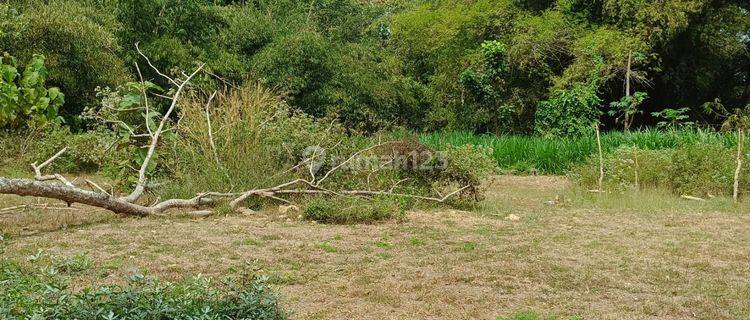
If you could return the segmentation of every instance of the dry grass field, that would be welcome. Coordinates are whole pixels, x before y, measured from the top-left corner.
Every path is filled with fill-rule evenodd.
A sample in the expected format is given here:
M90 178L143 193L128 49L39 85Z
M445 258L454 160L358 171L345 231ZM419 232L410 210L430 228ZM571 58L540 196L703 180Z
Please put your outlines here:
M212 217L196 220L181 216L120 219L108 213L53 203L47 208L0 210L0 229L11 238L5 243L5 255L23 262L33 255L66 257L86 255L93 266L76 278L73 287L117 282L138 271L170 281L199 274L217 278L237 271L267 274L281 293L283 303L295 319L495 319L530 310L544 317L596 319L747 319L750 315L750 221L747 205L735 206L721 198L699 203L653 192L633 194L590 194L576 190L564 178L499 176L488 184L488 199L475 211L441 210L411 212L405 221L362 225L326 225L297 220L296 215L282 215L275 211ZM0 208L48 201L4 196L0 198Z

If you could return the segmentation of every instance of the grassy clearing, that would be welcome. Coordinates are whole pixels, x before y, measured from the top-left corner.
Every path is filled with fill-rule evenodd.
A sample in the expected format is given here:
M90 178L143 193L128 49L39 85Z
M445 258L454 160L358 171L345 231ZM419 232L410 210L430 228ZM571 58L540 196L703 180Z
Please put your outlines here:
M87 272L80 272L71 283L72 289L104 284L120 284L132 274L145 271L164 280L179 281L195 273L218 278L244 269L268 276L271 284L282 293L282 306L292 310L293 319L389 318L500 319L685 319L739 319L750 313L750 253L745 249L750 246L749 203L734 206L729 199L719 198L704 202L685 201L665 192L591 194L575 188L565 178L500 176L488 185L487 200L480 204L476 213L453 210L410 211L405 220L363 225L330 225L301 220L291 220L275 209L248 215L230 215L200 220L172 217L115 220L26 235L11 233L3 255L23 262L36 255L60 257L59 263L75 270L87 265ZM23 230L9 217L18 213L0 215L0 229ZM40 219L60 212L38 212Z
M493 151L493 156L501 168L518 172L527 172L535 170L543 174L564 174L574 165L584 161L596 152L596 144L594 136L551 139L534 136L508 136L480 135L464 132L449 132L447 133L432 133L420 135L420 140L427 145L439 149L443 149L450 145L460 145L471 144L491 147ZM736 137L711 131L697 130L685 130L661 131L651 129L647 130L630 132L608 132L601 137L604 151L609 153L623 146L635 146L641 149L650 150L670 149L675 147L702 143L732 147L736 146Z

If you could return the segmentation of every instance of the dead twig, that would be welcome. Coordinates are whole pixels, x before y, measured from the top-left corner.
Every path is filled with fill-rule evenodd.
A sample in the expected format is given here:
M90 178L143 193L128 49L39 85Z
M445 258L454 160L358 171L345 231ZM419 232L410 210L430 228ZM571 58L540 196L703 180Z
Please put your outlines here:
M57 180L61 182L67 186L73 187L74 185L61 175L59 174L46 175L42 175L41 170L43 169L54 161L67 151L67 146L59 151L54 155L50 158L38 166L36 162L31 164L32 167L35 173L35 179L38 181L42 181Z

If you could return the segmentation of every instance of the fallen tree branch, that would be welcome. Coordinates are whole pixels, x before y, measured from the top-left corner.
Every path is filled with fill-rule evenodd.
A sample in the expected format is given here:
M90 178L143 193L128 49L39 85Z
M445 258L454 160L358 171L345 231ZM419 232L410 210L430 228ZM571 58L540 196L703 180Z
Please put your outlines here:
M202 205L208 204L214 202L210 199L202 196L198 196L192 199L173 199L164 201L152 206L144 206L128 202L120 198L114 197L103 193L95 192L65 185L44 183L44 182L27 179L12 179L0 177L0 194L12 194L22 196L29 196L49 198L63 201L67 203L79 203L109 210L118 214L136 216L145 216L175 208L196 208Z
M702 198L686 195L681 195L681 198L684 199L694 201L704 202L707 200Z
M146 127L147 133L141 134L150 138L145 158L140 165L137 182L131 193L124 196L116 196L114 191L108 192L91 180L83 179L92 190L82 189L59 174L43 175L43 170L66 152L67 148L62 149L41 164L33 163L34 179L19 179L0 177L0 194L11 194L21 196L30 196L61 200L69 204L78 203L108 210L124 216L141 216L156 215L173 208L189 208L198 209L202 206L214 206L219 202L215 199L225 199L233 210L240 210L243 203L250 197L266 198L292 205L290 200L282 198L283 195L312 195L317 194L335 196L353 196L367 198L379 196L405 197L441 203L471 187L467 185L443 196L436 197L394 192L395 188L408 179L402 179L392 184L387 190L334 190L323 187L322 183L337 171L360 155L373 149L393 142L379 143L353 153L345 160L335 165L317 180L313 166L317 156L317 149L309 159L305 159L290 171L297 170L301 165L309 164L309 180L299 178L270 187L236 192L202 192L189 199L169 199L161 201L157 198L150 206L137 203L145 193L149 182L147 172L162 134L167 131L166 127L171 115L175 112L180 96L188 84L205 66L201 65L190 74L184 74L185 79L171 78L154 67L150 60L136 47L138 51L152 68L176 87L168 109L162 116L157 128ZM220 165L216 147L213 140L209 106L212 99L217 95L214 91L206 105L206 119L215 161ZM146 110L150 109L146 101ZM137 134L131 130L132 136Z

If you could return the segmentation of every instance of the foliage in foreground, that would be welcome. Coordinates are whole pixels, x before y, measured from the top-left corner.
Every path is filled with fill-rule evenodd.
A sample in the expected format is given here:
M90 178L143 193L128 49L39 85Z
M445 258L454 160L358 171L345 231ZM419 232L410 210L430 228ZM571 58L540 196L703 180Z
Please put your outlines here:
M160 319L257 319L270 320L285 319L286 315L279 305L277 296L267 284L265 278L259 277L244 279L228 279L219 287L206 278L199 277L175 283L160 282L140 275L131 276L127 284L123 286L116 285L87 288L77 292L71 292L68 288L69 274L78 269L72 269L66 264L57 264L43 267L27 266L3 258L0 262L0 318L9 320L22 319L71 319L90 320L113 319L155 320Z

